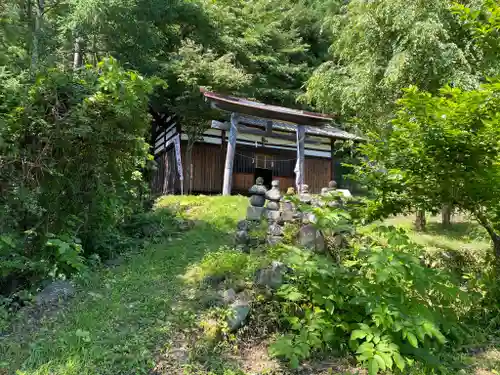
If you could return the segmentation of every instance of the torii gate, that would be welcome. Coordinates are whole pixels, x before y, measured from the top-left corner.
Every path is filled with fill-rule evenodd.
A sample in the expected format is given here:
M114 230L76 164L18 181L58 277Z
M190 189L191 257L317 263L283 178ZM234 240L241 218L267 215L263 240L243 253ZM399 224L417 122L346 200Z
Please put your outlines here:
M265 132L259 132L264 136L272 136L273 121L287 122L296 126L297 162L295 169L297 190L300 191L304 182L305 127L306 126L323 126L331 122L333 118L327 115L265 104L240 98L222 95L201 89L206 99L211 102L211 107L232 113L231 114L228 145L226 155L223 182L223 195L231 195L233 167L237 136L238 132L249 133L256 134L254 129L247 129L238 125L244 119L244 123L257 123L265 125Z

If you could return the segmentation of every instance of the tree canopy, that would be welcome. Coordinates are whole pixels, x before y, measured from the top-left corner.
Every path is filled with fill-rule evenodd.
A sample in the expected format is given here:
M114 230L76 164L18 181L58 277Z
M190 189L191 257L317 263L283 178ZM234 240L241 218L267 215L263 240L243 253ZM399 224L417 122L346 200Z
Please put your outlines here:
M384 130L394 110L394 102L401 97L403 88L413 85L436 94L441 87L447 84L465 89L472 89L478 86L483 76L484 68L483 52L473 41L474 28L464 27L455 13L456 7L448 0L429 0L414 2L398 0L377 0L373 1L353 0L342 6L336 11L325 18L332 33L331 58L317 69L307 84L307 93L304 98L310 103L325 111L339 111L345 118L358 125L363 130ZM490 67L489 72L496 71Z

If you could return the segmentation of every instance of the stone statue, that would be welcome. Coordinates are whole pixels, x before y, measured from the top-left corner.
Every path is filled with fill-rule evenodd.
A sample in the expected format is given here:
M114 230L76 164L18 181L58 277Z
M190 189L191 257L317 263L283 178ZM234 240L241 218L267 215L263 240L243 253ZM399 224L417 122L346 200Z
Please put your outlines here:
M337 190L337 185L336 181L333 180L328 183L328 187L322 188L321 193L323 196L328 194Z
M301 187L301 190L299 195L299 199L302 203L311 204L312 200L312 197L309 192L309 186L305 184L304 183Z
M249 193L251 194L250 202L251 206L256 207L263 207L265 203L265 196L267 192L267 188L263 185L264 181L262 177L258 177L255 184L249 189Z

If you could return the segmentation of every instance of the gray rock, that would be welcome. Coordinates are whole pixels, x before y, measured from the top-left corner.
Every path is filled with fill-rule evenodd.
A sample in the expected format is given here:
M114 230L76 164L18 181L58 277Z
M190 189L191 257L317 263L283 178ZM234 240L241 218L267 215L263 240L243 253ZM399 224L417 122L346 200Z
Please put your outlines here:
M283 275L287 272L287 268L282 262L273 261L271 266L269 267L258 270L256 273L255 283L260 286L270 287L272 289L276 289L280 287L283 283Z
M267 244L271 246L274 246L282 242L283 241L283 237L281 236L273 236L271 235L267 237Z
M249 227L249 224L247 220L240 220L237 224L237 229L239 230L243 230L248 231Z
M272 235L273 236L282 236L283 234L283 228L279 225L275 223L273 223L269 225L268 230L268 234Z
M233 332L242 327L246 320L250 312L250 304L246 301L240 301L238 300L233 303L230 308L230 315L227 320L228 327L231 332Z
M72 284L66 280L60 280L53 282L43 289L35 298L35 303L39 306L53 304L57 303L60 301L68 299L75 295L76 291Z
M306 248L320 252L325 252L325 240L323 236L320 231L315 228L312 224L308 224L301 227L299 231L298 238L299 245Z
M299 200L303 203L307 204L311 204L312 200L312 197L309 192L309 186L305 184L303 184L299 195Z
M235 239L236 244L247 244L249 241L249 235L247 231L243 230L240 230L236 232Z
M278 202L273 201L269 201L266 206L267 209L270 210L279 210L280 208L280 206Z
M197 299L202 306L206 308L211 307L217 307L222 306L224 305L224 301L222 296L218 293L212 290L206 290L202 292L197 296Z
M265 199L266 200L264 195L252 195L250 199L250 205L256 207L263 207L265 203Z
M226 279L226 275L208 275L203 279L202 283L208 285L212 286L216 286L222 282Z
M267 219L271 221L280 221L281 219L281 212L279 211L267 211Z
M267 192L266 194L266 198L269 200L277 202L281 199L281 193L279 189L279 182L278 180L274 180L273 182L272 180L272 189Z
M331 193L332 193L336 192L337 188L337 183L333 180L329 182L328 187L322 188L321 191L321 195L326 196L327 196Z
M266 187L263 184L264 180L260 177L259 176L256 180L256 183L249 189L249 193L253 195L265 195L267 191Z
M314 214L310 212L304 212L302 215L302 220L303 224L307 224L314 223L316 222L316 218Z
M221 297L224 304L228 305L236 301L237 296L235 290L231 288L231 289L220 291L219 294Z
M189 361L189 352L190 351L185 348L175 348L170 351L171 356L178 364L183 365L187 364Z
M281 216L281 220L284 222L289 222L294 220L295 216L294 212L290 211L283 211Z
M259 221L263 218L266 211L267 210L263 207L256 207L251 206L247 207L247 214L246 216L247 220L258 221Z
M300 202L304 203L305 204L311 204L312 202L312 196L310 194L306 193L302 194L300 194L299 197Z
M292 221L296 216L296 212L293 203L292 203L288 201L283 202L282 220L285 221Z

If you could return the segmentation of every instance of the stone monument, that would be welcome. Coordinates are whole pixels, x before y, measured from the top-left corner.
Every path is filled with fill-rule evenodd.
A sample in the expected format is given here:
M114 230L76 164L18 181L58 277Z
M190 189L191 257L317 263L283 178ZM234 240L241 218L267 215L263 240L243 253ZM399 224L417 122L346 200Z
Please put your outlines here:
M321 191L321 195L326 196L330 193L335 192L336 192L337 188L337 184L336 181L333 180L328 183L328 187L322 188Z
M250 239L249 232L249 225L247 220L242 220L238 222L237 227L237 231L235 237L235 241L236 247L241 249L241 250L245 252L249 250L249 248L248 250Z
M281 193L279 189L279 181L275 179L272 183L272 188L267 192L265 196L268 200L267 207L267 217L269 225L268 230L268 244L273 245L277 243L281 242L283 234L283 229L280 225L281 220L280 203L281 198Z
M260 221L264 216L265 210L264 206L266 198L267 189L263 184L264 181L262 177L258 177L255 184L248 190L251 195L250 200L250 205L247 209L247 220L254 221Z
M285 222L289 222L294 220L297 216L297 215L294 204L288 199L286 198L287 197L283 198L282 219ZM295 195L295 190L293 187L289 187L286 193L286 196L290 196Z

